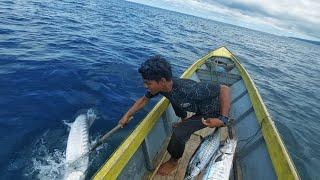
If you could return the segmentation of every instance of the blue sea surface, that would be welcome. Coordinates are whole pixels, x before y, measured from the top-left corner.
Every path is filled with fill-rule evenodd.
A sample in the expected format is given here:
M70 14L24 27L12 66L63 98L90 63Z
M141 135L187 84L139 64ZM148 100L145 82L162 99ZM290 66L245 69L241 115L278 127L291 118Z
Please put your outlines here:
M0 0L0 179L61 179L61 169L65 156L66 143L69 131L66 122L72 122L79 110L95 108L100 118L95 122L90 130L90 139L94 141L105 132L113 128L136 99L144 95L145 90L137 69L146 58L156 54L161 54L172 64L174 76L178 77L193 62L210 51L224 45L237 56L253 78L295 164L302 179L318 179L320 166L320 125L319 121L320 113L320 77L320 46L295 39L273 35L209 20L124 1L109 0L68 1L40 0L12 1ZM88 175L90 177L154 105L157 100L153 100L151 104L138 113L129 125L117 132L106 145L93 155Z

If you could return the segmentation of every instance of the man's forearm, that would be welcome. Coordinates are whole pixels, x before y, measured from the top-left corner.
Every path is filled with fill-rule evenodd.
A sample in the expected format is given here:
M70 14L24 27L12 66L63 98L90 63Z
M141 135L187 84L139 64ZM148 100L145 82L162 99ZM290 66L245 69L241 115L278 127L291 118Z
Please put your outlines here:
M133 106L129 109L125 115L125 116L129 117L128 118L132 116L138 111L146 105L149 101L150 100L145 97L142 97L136 101Z
M230 88L224 85L222 85L220 91L220 114L227 117L229 116L230 106Z

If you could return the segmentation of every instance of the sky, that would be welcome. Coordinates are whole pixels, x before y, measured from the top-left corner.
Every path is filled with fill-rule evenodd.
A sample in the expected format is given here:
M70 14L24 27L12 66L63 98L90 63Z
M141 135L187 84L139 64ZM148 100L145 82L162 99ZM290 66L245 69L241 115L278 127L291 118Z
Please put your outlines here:
M311 40L320 41L320 0L129 0L129 1L169 10L213 20L239 26L260 31L283 36L296 37Z

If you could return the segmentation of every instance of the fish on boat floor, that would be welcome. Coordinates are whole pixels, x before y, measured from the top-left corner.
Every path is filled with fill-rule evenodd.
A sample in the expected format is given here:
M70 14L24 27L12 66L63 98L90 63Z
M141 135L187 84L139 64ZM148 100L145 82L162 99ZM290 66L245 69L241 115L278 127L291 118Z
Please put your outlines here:
M155 174L155 176L150 179L157 180L183 180L185 175L186 170L190 159L197 148L201 142L201 137L205 137L206 136L214 131L214 129L210 128L205 128L203 129L198 131L191 135L191 136L186 145L184 153L182 157L179 161L177 167L173 172L166 176L162 176ZM162 162L165 162L170 159L170 155L167 151L164 158ZM221 140L225 139L227 136L226 131L221 131L222 135ZM196 178L200 180L202 178L203 172Z

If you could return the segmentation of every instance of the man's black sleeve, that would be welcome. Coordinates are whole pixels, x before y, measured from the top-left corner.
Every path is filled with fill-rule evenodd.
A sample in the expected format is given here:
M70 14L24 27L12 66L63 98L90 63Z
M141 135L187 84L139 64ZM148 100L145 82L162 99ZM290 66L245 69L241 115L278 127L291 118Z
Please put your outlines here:
M172 104L173 110L174 108L175 113L178 117L182 118L182 119L187 117L187 112L176 106L177 105Z

